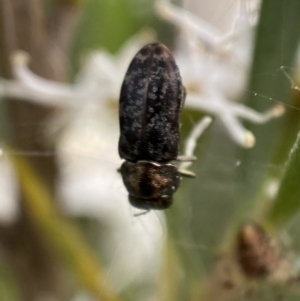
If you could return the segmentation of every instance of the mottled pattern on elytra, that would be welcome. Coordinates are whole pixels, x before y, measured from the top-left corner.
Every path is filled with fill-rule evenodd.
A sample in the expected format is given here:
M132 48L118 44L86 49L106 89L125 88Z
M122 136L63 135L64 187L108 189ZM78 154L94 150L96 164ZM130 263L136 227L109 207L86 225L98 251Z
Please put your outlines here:
M147 160L159 162L167 162L176 159L178 154L179 140L179 116L180 110L183 100L183 88L179 70L171 53L164 45L158 44L149 44L142 48L133 59L128 69L121 90L119 114L120 112L120 130L119 151L120 157L132 162L136 162L142 160Z

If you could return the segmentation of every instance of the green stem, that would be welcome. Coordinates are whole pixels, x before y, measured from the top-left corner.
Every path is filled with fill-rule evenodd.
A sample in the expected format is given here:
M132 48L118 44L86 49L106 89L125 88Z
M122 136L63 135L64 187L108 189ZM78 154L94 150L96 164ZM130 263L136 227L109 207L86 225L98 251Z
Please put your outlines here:
M291 151L285 170L283 177L280 184L279 190L272 206L265 219L266 223L277 229L281 227L292 220L294 216L300 212L300 146L300 132L299 132L295 143Z

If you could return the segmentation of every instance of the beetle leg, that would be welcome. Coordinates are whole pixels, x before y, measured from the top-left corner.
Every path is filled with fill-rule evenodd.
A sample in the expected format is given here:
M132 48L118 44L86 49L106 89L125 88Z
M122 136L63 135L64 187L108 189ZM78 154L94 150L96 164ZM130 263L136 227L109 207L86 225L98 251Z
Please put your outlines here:
M183 169L178 169L178 172L181 176L191 178L195 178L196 176L197 175L193 172L189 170Z
M197 157L192 155L188 156L190 155L181 155L177 157L176 160L177 161L185 162L189 162L197 160Z
M150 209L143 211L139 213L135 213L134 216L135 217L141 216L146 214L150 212Z

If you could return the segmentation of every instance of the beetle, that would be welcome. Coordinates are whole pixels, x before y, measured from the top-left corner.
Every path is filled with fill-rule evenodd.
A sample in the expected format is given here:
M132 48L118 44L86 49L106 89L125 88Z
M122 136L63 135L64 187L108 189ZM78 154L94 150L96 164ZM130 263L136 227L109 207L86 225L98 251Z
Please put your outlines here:
M121 158L125 160L120 169L123 181L128 191L130 204L138 208L148 210L153 209L160 210L168 208L172 203L172 198L180 183L181 176L194 177L194 173L179 169L170 162L175 160L190 161L195 158L178 156L179 151L180 127L180 111L185 101L185 92L177 65L169 49L164 45L157 43L145 45L135 56L130 63L121 87L119 109L120 127L119 154Z

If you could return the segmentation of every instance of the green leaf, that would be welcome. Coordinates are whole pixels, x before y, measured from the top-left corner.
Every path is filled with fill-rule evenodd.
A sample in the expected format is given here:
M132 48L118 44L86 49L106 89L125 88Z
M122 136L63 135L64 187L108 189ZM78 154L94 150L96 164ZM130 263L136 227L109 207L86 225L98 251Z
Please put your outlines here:
M284 175L281 181L279 190L276 197L272 207L268 214L265 221L273 227L278 228L286 223L290 221L299 213L300 209L300 143L300 131L297 138L297 139L291 151L286 167Z
M257 30L256 44L255 48L246 104L247 105L259 111L263 111L275 104L280 103L291 104L292 100L292 93L291 84L282 71L287 65L290 68L294 66L300 35L300 1L296 0L266 0L262 2L260 21ZM251 198L256 197L264 183L265 176L272 174L275 171L266 169L267 164L274 163L273 159L278 152L283 147L290 146L290 139L287 139L287 129L285 125L289 124L290 114L286 115L265 125L246 125L254 133L257 142L255 148L244 152L242 161L246 164L255 162L255 167L247 169L245 176L244 189L243 193ZM300 123L294 120L298 127Z
M212 271L216 261L214 255L220 251L233 251L233 241L236 237L236 231L240 224L262 215L262 209L266 203L266 199L262 197L266 179L271 175L279 176L282 171L282 161L274 163L274 159L281 147L290 148L290 140L286 126L291 124L291 118L288 106L287 113L282 117L267 124L259 125L246 124L247 128L254 133L256 140L256 146L252 149L241 149L232 142L217 123L213 124L201 140L197 148L196 156L202 158L193 165L192 170L197 172L197 179L188 181L184 180L180 190L176 195L177 200L174 205L181 211L181 222L186 228L179 226L174 240L193 247L190 251L198 256L198 262L191 256L187 257L192 263L186 263L185 268L191 275L195 268L200 275L202 271ZM253 57L253 65L251 69L245 103L248 106L261 112L281 102L285 104L292 104L292 93L291 84L281 70L282 66L294 66L300 35L300 0L264 0L262 4L259 24L256 30L256 39ZM299 121L293 116L293 126L299 127ZM226 300L226 294L223 295L217 300ZM189 123L197 122L196 118ZM179 249L178 254L184 253ZM186 254L189 249L185 248ZM198 286L203 282L199 281Z

